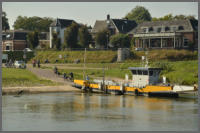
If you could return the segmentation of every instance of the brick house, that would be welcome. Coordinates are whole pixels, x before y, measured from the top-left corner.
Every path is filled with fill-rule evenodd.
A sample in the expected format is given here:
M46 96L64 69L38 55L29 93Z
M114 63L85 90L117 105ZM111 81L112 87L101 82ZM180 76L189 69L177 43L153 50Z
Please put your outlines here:
M27 42L27 36L29 32L30 32L32 31L18 30L11 30L9 31L3 32L2 35L2 51L21 51L25 49L25 48L29 48L29 46ZM49 33L47 32L40 32L38 38L39 36L39 46L40 48L44 47L48 47L46 46L49 45Z
M137 23L134 21L126 19L114 19L110 18L110 15L107 15L107 19L105 20L96 20L96 21L93 28L92 27L91 33L94 40L96 33L101 32L99 31L106 30L106 28L109 32L107 36L108 36L109 39L109 36L120 33L125 34L126 34L137 26Z
M4 32L2 34L2 51L12 51L23 50L28 47L27 45L26 36L28 33L28 31L15 30L12 30Z
M135 38L135 47L138 48L188 48L190 43L192 43L196 49L198 46L198 25L196 21L190 20L186 19L188 20L178 20L162 21L158 21L144 22L140 24L134 29L128 33L131 36Z
M64 19L58 19L58 18L50 25L49 30L49 32L50 36L49 34L50 40L50 48L53 48L52 40L53 36L52 37L53 33L57 33L59 38L61 39L61 44L64 43L64 30L72 24L73 22L76 23L74 20Z

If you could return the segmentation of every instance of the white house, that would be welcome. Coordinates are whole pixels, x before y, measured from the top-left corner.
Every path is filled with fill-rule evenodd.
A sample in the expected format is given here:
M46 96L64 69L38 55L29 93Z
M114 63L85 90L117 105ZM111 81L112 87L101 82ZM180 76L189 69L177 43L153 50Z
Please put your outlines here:
M64 30L72 24L73 22L76 23L74 20L64 19L59 19L57 18L50 26L49 31L50 29L49 35L50 33L50 48L53 48L52 40L52 36L53 32L59 33L58 34L58 36L61 40L61 44L64 43Z

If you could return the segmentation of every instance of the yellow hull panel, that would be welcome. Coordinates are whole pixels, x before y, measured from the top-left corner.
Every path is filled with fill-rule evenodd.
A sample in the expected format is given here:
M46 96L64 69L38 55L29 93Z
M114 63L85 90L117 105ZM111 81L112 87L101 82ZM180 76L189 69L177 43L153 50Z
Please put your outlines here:
M167 91L171 91L172 89L172 87L170 86L153 86L149 85L141 89L136 87L124 87L124 91L127 92L135 92L136 88L138 91L139 92L146 93L150 92L154 92ZM91 88L99 88L99 85L94 83L90 83L86 81L82 80L74 80L74 83L79 85L84 86ZM120 90L120 86L106 85L108 86L106 86L108 90Z

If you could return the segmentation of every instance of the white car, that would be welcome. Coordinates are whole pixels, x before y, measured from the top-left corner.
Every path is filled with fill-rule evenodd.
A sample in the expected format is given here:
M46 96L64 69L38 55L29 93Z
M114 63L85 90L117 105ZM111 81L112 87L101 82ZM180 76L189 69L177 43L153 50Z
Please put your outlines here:
M26 65L24 61L15 61L14 64L15 68L26 68Z
M141 51L145 49L142 48L135 48L136 51Z
M32 52L33 51L29 48L25 48L24 51L28 52Z

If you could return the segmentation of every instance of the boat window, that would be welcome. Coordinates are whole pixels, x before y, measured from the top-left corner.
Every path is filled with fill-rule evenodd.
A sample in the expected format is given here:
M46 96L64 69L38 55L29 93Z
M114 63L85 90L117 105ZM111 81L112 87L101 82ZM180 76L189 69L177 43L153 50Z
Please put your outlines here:
M153 71L149 71L149 76L153 76Z
M142 75L142 71L140 70L138 70L138 75Z
M137 71L136 70L132 70L132 74L136 75L137 73Z
M148 75L148 71L143 71L143 75Z

